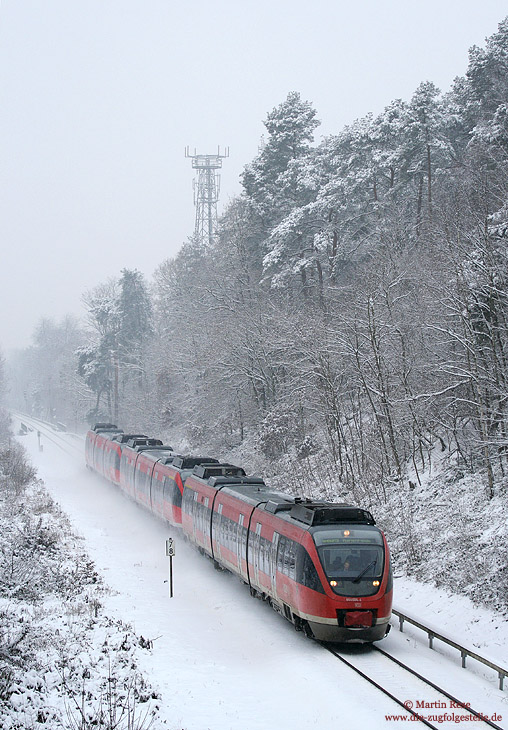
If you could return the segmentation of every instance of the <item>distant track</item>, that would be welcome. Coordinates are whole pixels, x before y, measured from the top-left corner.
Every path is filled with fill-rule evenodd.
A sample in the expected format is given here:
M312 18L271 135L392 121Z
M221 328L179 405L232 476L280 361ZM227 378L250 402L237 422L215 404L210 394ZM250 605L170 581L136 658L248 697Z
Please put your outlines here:
M406 699L396 695L378 677L385 678L388 673L383 668L384 660L376 669L377 679L372 676L374 672L366 670L370 668L361 665L372 665L372 653L346 657L331 645L323 644L324 648L362 677L423 724L430 728L438 730L437 726L426 720L423 715L446 714L464 715L468 713L477 719L468 722L468 727L479 727L478 723L485 724L497 730L504 730L501 726L497 725L480 712L470 707L467 707L465 703L376 645L371 645L371 649L402 670L401 679L394 682L401 685L406 693ZM423 709L418 712L409 705L407 698L406 680L403 673L409 673L426 686L438 694L440 700L443 697L457 705L457 708L441 711L437 709ZM452 723L452 719L446 722Z
M32 416L28 416L17 411L11 411L12 415L21 422L41 433L45 438L70 455L75 456L79 455L84 460L84 443L73 443L71 439L75 439L81 442L82 440L80 436L66 432L60 432L46 422Z

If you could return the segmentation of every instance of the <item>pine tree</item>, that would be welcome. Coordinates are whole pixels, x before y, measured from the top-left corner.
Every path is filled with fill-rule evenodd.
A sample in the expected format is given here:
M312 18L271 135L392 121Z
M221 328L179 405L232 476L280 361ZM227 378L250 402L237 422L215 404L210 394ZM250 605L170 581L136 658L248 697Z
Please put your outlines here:
M142 372L143 346L149 338L152 332L152 305L143 275L137 270L122 269L119 284L119 292L116 304L118 319L118 332L117 339L120 361L125 366L132 366L138 375Z

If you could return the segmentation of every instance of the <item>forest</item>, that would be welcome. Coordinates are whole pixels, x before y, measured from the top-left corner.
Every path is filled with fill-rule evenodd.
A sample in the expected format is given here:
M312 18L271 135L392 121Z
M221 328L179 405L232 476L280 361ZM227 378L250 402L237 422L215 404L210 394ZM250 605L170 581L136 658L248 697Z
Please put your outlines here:
M319 113L295 91L269 113L264 122L266 133L256 157L243 169L240 194L225 208L212 245L189 238L175 258L161 262L149 282L138 271L126 269L83 295L87 320L40 321L31 346L9 362L12 406L74 429L98 419L113 418L120 426L162 435L182 451L204 450L241 463L286 491L361 504L372 509L390 536L398 570L441 583L508 612L506 559L495 547L507 541L508 442L508 17L484 46L471 48L466 73L443 93L430 80L420 84L409 101L393 100L378 116L370 115L315 143ZM474 577L464 568L472 551L477 557Z

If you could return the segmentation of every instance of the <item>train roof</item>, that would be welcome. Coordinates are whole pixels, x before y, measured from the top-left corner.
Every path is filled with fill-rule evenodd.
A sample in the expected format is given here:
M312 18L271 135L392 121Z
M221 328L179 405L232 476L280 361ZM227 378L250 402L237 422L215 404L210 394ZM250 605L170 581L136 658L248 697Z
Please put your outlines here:
M353 523L368 525L375 525L375 521L371 513L367 510L346 504L315 501L296 498L294 503L289 510L289 518L297 521L312 527L318 525L332 525L336 524ZM275 513L279 510L279 505L269 501L265 506L265 510Z
M172 462L176 455L172 451L171 447L166 445L160 446L137 446L134 450L139 453L143 453L143 455L156 461L159 461L164 464L168 464Z
M143 434L132 434L119 432L111 437L111 440L115 440L122 444L126 444L129 440L134 439L141 438L145 439L149 437Z
M90 429L95 432L108 431L112 431L121 432L122 430L115 424L103 422L95 423Z
M210 486L224 493L229 493L252 505L258 505L267 512L275 514L284 519L308 528L320 525L329 525L351 523L374 525L375 521L371 513L367 510L343 503L335 503L291 496L283 493L275 491L268 487L260 477L247 477L243 469L230 464L205 464L194 466L193 475L206 482Z
M194 466L192 475L207 482L212 477L227 477L246 477L246 473L244 469L240 467L227 463L218 463L216 459L213 463L201 463Z
M220 489L222 493L230 494L252 505L257 505L266 512L276 515L305 529L318 526L342 524L354 524L375 525L375 521L371 513L367 510L343 503L334 503L290 496L273 490L266 485L262 479L254 477L240 478L222 477L212 478L207 482L212 486Z
M134 448L140 446L163 446L162 440L153 438L145 437L133 437L127 441L127 447Z
M116 435L120 435L123 433L121 429L112 429L108 427L103 428L94 428L93 431L96 435L100 435L111 439Z
M219 462L217 459L205 456L206 457L187 455L188 456L179 455L174 457L173 463L173 467L184 470L185 469L194 469L195 466L202 464L218 464Z
M210 478L209 484L220 490L223 493L232 495L251 505L257 505L261 502L266 503L271 500L280 502L284 499L291 499L288 495L275 491L270 487L259 477L242 477L238 478Z

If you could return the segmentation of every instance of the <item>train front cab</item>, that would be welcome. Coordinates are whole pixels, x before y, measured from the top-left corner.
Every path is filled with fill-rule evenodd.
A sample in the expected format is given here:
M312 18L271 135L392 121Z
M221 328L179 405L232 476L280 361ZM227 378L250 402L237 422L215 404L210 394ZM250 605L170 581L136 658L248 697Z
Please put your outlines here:
M392 598L392 577L387 544L382 532L372 525L349 523L322 525L306 528L294 520L271 515L269 505L255 511L251 521L251 532L249 540L250 575L253 586L260 597L269 597L274 606L300 629L317 640L329 642L370 642L382 639L388 633ZM283 509L286 514L295 510L291 504L271 505L274 510Z
M202 465L185 482L182 506L182 527L187 536L217 563L236 574L249 584L252 593L270 601L272 605L298 628L318 640L330 642L372 642L383 638L388 630L391 611L392 583L388 549L382 532L372 525L343 522L312 527L312 522L298 521L293 517L310 506L297 504L285 495L279 495L279 503L264 500L266 488L262 481L246 478L234 467ZM337 511L344 512L344 505L311 504L311 506ZM347 516L358 513L358 519L369 513L348 507ZM361 561L345 568L349 556ZM210 541L210 526L214 536Z
M339 642L369 642L381 640L389 632L393 589L393 579L388 547L383 533L374 525L353 524L324 525L311 528L307 536L310 554L316 558L316 567L319 578L333 612L326 620L314 621L308 616L310 629L317 640Z

